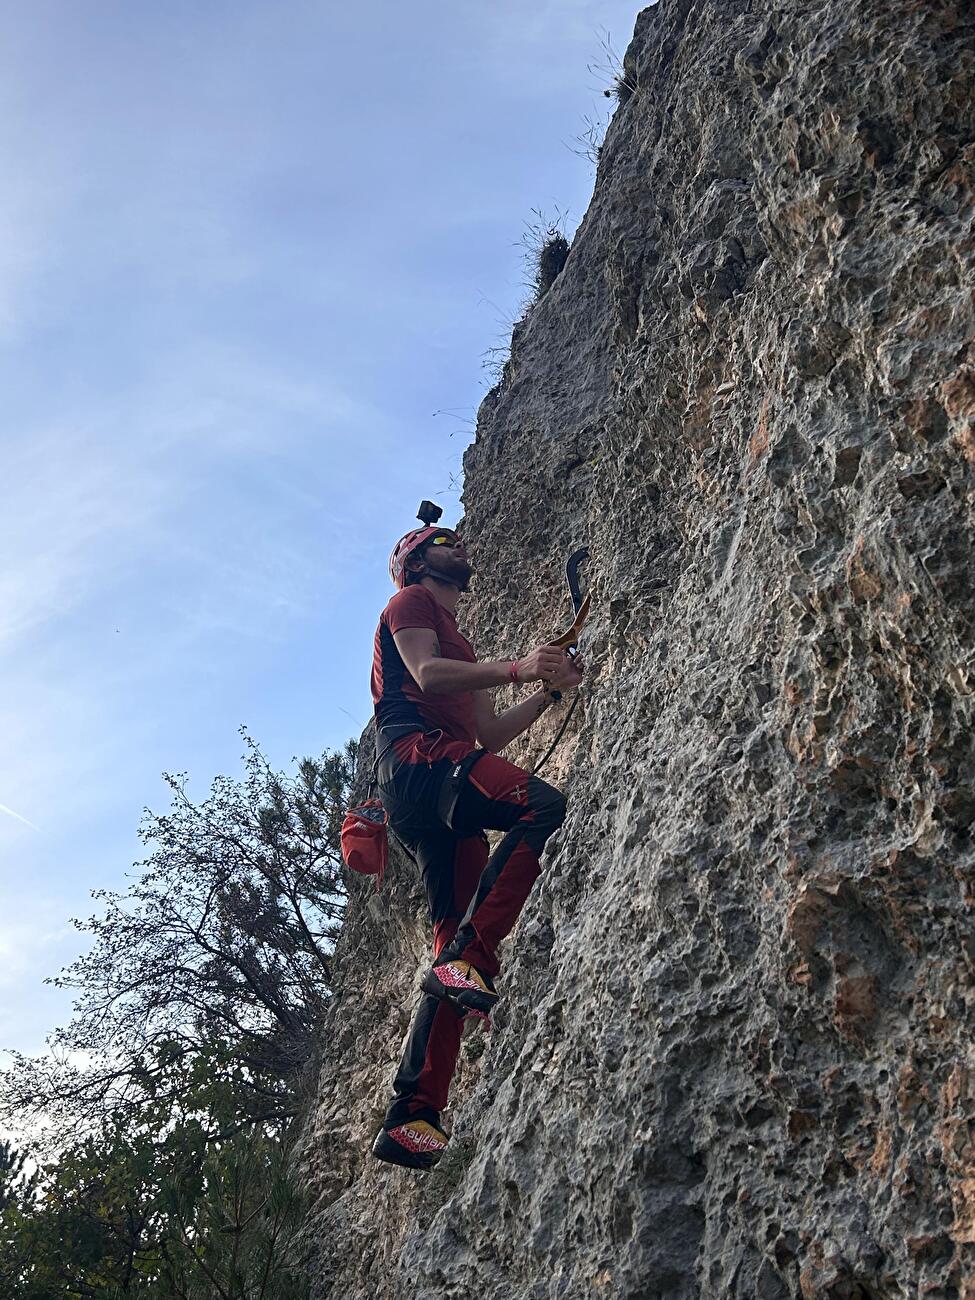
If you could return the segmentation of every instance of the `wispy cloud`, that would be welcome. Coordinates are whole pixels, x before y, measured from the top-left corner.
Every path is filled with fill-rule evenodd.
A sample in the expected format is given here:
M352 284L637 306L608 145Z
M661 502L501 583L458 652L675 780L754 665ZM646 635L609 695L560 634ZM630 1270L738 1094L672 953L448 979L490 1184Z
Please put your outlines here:
M266 522L282 504L311 513L338 484L327 458L330 443L354 439L362 446L382 446L384 421L365 401L354 400L326 375L311 377L262 362L244 351L202 342L195 357L161 358L158 371L137 393L126 395L116 410L86 411L82 423L69 425L65 417L51 427L7 437L0 503L0 546L6 562L0 578L0 649L9 648L44 622L63 619L141 565L182 558L195 579L187 591L188 603L208 605L219 624L222 610L266 599L275 586L293 606L322 561L303 554L279 510L272 528ZM308 448L314 444L322 455L318 484L308 472ZM126 409L134 404L139 414L134 422Z
M40 828L31 821L6 805L0 802L0 813L4 814L26 825L36 831L40 831Z
M109 445L82 430L65 428L35 431L15 441L8 439L5 481L8 489L0 495L3 507L0 541L7 562L0 580L0 647L8 646L49 618L64 615L90 592L90 570L98 569L100 582L110 581L114 571L125 561L126 551L118 546L120 537L151 519L159 504L158 485L148 465L140 469L127 448Z

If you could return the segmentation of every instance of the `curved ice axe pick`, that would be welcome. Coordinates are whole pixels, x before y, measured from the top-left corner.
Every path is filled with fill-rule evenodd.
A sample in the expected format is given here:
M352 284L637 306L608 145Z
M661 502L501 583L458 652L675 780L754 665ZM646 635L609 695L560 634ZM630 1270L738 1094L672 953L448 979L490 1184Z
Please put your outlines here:
M588 616L590 605L590 593L583 598L580 591L578 573L579 565L589 558L588 548L583 547L572 553L566 564L566 576L575 616L573 623L563 634L553 640L551 644L565 649L568 654L572 655L576 653L582 628ZM557 703L561 698L561 692L554 691L551 696Z

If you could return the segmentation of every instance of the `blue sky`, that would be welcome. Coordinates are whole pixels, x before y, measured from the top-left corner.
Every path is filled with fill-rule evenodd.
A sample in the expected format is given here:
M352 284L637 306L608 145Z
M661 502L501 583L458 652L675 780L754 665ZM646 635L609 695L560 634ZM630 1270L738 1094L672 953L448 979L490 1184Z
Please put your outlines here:
M168 0L36 0L0 14L0 381L0 452L0 1046L33 1051L69 1011L66 996L41 984L80 950L68 918L90 912L90 889L121 886L140 850L135 834L143 806L165 805L162 770L188 770L192 792L202 795L217 772L238 772L244 722L276 766L356 736L369 717L368 672L375 618L390 593L385 567L390 546L428 496L456 518L462 453L487 384L483 353L506 339L525 294L520 236L534 209L566 212L569 231L581 220L592 187L592 166L572 151L589 118L606 115L603 35L625 50L639 4L570 0L338 5L321 0Z

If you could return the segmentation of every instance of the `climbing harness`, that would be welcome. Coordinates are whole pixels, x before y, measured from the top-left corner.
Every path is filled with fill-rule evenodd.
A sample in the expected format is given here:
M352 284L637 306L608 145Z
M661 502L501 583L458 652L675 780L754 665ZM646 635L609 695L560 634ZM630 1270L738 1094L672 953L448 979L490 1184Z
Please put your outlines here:
M579 565L589 558L588 548L582 547L571 554L566 564L566 577L575 618L569 628L551 643L564 649L570 658L574 658L578 651L578 642L590 608L590 592L583 598L581 594L578 573ZM544 755L531 771L536 775L558 746L568 726L579 699L577 692L553 741ZM551 691L551 697L556 704L562 699L561 691Z

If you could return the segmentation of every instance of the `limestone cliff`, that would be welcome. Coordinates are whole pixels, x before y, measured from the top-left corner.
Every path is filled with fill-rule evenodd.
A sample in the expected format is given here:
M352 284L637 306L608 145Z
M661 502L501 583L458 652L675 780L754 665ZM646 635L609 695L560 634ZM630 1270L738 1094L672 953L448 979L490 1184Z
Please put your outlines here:
M664 0L639 15L590 208L556 283L518 327L503 382L486 398L466 464L466 529L480 572L461 618L484 656L520 651L557 626L565 609L559 568L570 548L588 542L593 603L583 700L547 776L567 790L571 808L510 950L495 1034L455 1084L451 1157L427 1178L378 1166L367 1156L426 951L422 901L411 865L398 860L380 896L355 885L338 957L339 989L306 1160L316 1195L319 1296L367 1300L618 1300L975 1297L975 878L972 722L975 409L973 6L960 0Z

